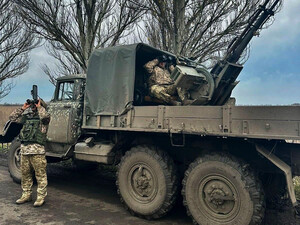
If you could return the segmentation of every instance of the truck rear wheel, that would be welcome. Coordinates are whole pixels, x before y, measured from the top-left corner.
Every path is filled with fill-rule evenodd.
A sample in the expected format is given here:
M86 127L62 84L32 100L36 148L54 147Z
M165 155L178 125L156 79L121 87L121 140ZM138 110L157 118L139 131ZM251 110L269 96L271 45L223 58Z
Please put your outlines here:
M185 205L189 214L197 224L214 225L237 225L260 224L263 218L265 207L263 191L259 181L255 177L253 173L245 163L241 163L236 159L230 156L223 154L213 154L198 158L191 164L185 174L182 193Z
M143 146L137 146L128 151L122 159L118 167L117 176L117 180L118 194L120 195L121 201L131 213L148 219L159 218L167 213L172 207L176 201L178 186L178 180L174 162L166 153L153 147Z
M20 183L21 181L21 167L20 169L21 161L21 157L20 150L21 142L16 139L14 140L13 140L9 148L8 157L8 169L10 174L12 178L15 182Z

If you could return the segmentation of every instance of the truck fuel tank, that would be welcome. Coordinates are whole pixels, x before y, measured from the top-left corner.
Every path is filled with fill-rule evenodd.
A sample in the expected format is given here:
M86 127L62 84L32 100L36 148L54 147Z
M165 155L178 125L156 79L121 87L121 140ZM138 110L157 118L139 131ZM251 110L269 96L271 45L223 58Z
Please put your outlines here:
M115 153L112 150L114 146L114 144L108 143L100 143L96 142L95 144L91 146L84 142L80 142L75 145L75 149L74 153L76 159L81 160L106 164L113 164L114 160Z

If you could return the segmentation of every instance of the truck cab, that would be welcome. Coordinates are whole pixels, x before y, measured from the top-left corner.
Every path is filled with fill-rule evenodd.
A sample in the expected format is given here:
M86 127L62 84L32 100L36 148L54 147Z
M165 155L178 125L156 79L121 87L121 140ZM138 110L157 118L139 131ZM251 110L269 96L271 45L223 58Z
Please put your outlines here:
M80 129L82 118L84 97L85 75L70 75L68 76L61 77L57 79L56 90L55 88L54 97L48 105L48 111L51 115L51 119L47 136L48 141L51 142L65 144L74 144L81 133L81 127Z
M81 128L83 111L85 83L86 75L82 74L78 74L76 75L70 75L61 77L57 79L56 87L54 93L54 95L47 107L48 112L50 113L51 117L47 134L47 142L45 147L47 152L48 159L61 159L71 157L72 147L77 141L81 134Z

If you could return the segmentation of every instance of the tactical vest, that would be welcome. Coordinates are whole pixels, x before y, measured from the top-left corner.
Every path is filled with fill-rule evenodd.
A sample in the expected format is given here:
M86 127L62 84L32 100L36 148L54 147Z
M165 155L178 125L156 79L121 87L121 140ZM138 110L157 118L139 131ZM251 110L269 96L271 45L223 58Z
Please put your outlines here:
M38 117L35 117L31 118L27 118L20 132L20 138L21 142L25 144L28 144L33 143L31 144L37 143L41 145L44 145L46 141L46 134L41 132L40 127L40 118Z

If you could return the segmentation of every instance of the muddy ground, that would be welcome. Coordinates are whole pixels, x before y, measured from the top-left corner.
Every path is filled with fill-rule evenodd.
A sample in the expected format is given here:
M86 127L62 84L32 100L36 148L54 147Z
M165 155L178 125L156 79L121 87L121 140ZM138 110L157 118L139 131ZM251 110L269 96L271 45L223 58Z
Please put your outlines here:
M116 190L114 175L114 171L109 169L103 170L103 168L89 172L76 169L72 164L68 162L48 165L48 176L49 182L48 195L46 203L42 208L33 208L33 202L22 205L17 205L14 203L21 193L20 185L13 182L9 175L7 168L6 153L0 149L0 225L28 224L45 224L49 225L72 224L72 225L81 224L124 225L192 225L192 221L186 214L185 209L179 201L171 212L163 218L153 221L149 221L132 216L124 208L119 200ZM294 219L292 208L288 207L283 207L277 210L267 209L264 225L293 225L300 224L300 220Z

